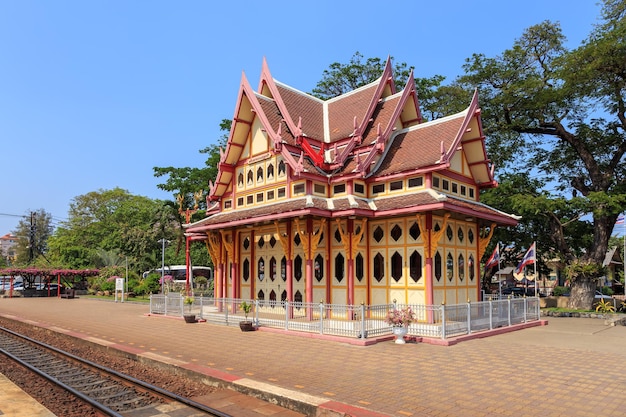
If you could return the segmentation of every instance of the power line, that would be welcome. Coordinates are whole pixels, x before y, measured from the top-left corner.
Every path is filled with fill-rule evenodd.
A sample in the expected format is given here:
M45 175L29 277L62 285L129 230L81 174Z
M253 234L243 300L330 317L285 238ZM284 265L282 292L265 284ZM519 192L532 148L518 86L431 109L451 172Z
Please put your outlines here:
M29 216L23 215L10 214L4 213L0 213L0 216L14 217L18 217L25 218Z

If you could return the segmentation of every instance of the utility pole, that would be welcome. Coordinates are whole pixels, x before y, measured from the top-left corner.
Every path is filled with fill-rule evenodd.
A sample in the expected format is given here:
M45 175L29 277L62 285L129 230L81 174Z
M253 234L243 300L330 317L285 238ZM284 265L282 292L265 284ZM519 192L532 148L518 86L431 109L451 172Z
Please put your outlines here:
M31 211L30 220L30 224L29 247L29 264L34 260L35 256L35 246L36 224L36 220L35 213Z

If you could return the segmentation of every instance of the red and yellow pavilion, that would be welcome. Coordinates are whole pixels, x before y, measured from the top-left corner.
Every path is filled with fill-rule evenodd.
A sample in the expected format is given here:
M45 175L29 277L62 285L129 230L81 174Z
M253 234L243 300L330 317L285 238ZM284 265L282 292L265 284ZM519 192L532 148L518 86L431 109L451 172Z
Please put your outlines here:
M207 218L185 226L188 240L205 242L215 267L215 298L257 299L264 302L290 301L358 305L386 304L395 299L401 303L421 304L460 303L478 300L480 289L479 262L496 226L515 226L518 219L479 202L479 190L497 186L492 166L486 154L477 94L463 112L423 123L412 74L402 90L396 90L389 60L379 80L326 102L274 80L264 60L258 90L254 91L243 74L226 149L222 152L217 177L207 196Z

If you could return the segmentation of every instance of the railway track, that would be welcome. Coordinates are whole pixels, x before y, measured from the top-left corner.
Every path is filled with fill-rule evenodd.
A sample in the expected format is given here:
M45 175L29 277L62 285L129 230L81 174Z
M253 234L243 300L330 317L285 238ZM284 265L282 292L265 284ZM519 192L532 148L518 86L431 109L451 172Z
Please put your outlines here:
M0 327L0 354L7 357L63 389L71 395L88 404L96 410L99 416L131 417L135 414L146 416L152 415L149 409L154 409L154 415L162 415L164 410L175 411L177 416L205 416L232 417L227 414L132 377L92 362L2 327Z

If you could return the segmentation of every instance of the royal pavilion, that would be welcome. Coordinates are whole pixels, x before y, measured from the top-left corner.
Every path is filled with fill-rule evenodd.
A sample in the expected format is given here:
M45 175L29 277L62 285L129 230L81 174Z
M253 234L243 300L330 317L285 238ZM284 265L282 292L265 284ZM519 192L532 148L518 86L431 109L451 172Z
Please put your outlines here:
M255 299L266 306L281 301L357 305L387 304L393 301L414 304L453 304L480 300L480 261L495 227L517 225L517 218L480 203L480 189L497 187L492 164L487 158L477 93L464 111L431 121L423 121L412 74L403 89L396 88L389 59L380 78L358 89L325 101L273 79L265 59L256 92L243 74L227 143L221 154L217 176L208 193L206 218L185 226L188 241L204 241L215 266L215 298Z

